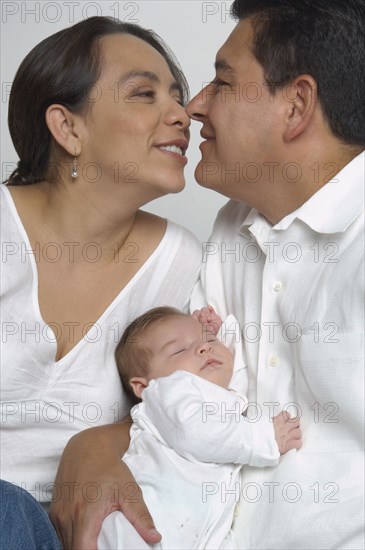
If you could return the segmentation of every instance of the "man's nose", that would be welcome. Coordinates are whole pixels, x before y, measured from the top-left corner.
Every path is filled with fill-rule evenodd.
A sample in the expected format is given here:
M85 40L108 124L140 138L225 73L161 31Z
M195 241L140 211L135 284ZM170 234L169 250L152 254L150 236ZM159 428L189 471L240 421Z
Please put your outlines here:
M207 99L209 95L208 92L208 85L197 94L190 101L186 107L186 111L190 118L195 120L200 121L207 115Z

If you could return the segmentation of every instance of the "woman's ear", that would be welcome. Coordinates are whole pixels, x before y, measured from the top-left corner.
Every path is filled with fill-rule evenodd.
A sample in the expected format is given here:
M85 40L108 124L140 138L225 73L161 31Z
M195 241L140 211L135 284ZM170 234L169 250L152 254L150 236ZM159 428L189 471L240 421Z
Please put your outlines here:
M288 105L285 122L284 141L290 142L304 132L309 126L312 121L318 98L317 95L317 84L311 75L299 75L286 89L286 98Z
M147 387L148 383L147 379L142 377L134 377L129 380L129 384L130 384L136 397L141 398L142 391Z
M80 123L79 119L64 106L59 104L54 104L49 106L46 112L45 117L48 128L56 142L72 156L78 156L81 151L81 146L78 126Z

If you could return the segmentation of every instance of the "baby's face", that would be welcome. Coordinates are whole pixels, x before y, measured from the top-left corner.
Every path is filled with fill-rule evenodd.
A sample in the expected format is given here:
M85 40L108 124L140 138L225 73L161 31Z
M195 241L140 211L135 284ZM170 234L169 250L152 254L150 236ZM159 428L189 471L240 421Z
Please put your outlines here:
M148 329L143 341L152 353L149 363L148 380L169 375L178 370L182 370L192 373L224 388L228 388L233 372L233 357L229 349L224 345L212 334L206 331L201 323L191 317L175 316L160 321Z

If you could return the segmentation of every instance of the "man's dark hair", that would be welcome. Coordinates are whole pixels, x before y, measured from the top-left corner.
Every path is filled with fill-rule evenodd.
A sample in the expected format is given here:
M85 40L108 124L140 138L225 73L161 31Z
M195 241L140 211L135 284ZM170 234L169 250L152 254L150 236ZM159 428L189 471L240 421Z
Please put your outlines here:
M316 80L318 88L318 98L325 118L334 135L348 145L365 146L365 0L235 0L231 8L232 16L238 20L249 18L253 20L254 38L252 48L253 54L263 68L267 84L272 95L285 87L301 74L309 74Z

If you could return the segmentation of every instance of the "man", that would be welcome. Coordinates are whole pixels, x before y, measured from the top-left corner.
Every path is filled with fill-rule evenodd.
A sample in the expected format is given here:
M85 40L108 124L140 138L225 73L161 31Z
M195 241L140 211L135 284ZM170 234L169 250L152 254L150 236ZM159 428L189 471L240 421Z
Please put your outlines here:
M232 312L240 321L240 332L249 372L249 417L253 423L266 415L272 417L283 408L302 418L303 449L287 453L275 470L244 468L239 488L240 503L234 528L240 548L271 549L363 549L363 421L364 223L363 212L364 186L365 107L364 50L365 13L363 0L236 0L231 8L239 24L216 55L216 79L193 99L187 109L191 117L202 123L202 158L196 170L196 181L233 199L220 211L203 259L201 289L197 289L192 306L200 305L202 293L223 317Z

